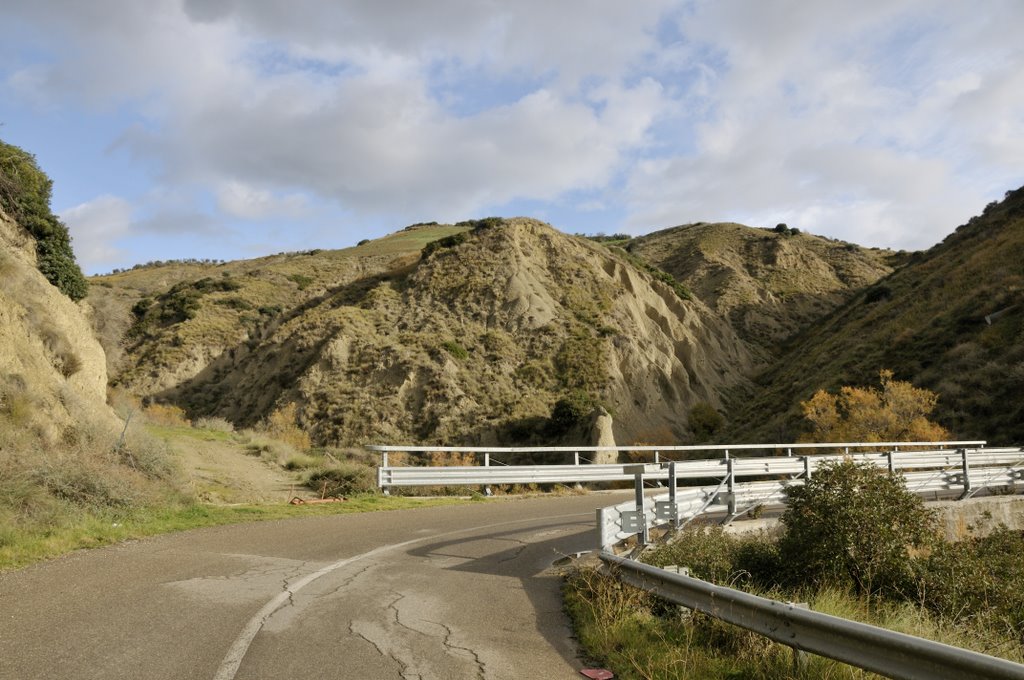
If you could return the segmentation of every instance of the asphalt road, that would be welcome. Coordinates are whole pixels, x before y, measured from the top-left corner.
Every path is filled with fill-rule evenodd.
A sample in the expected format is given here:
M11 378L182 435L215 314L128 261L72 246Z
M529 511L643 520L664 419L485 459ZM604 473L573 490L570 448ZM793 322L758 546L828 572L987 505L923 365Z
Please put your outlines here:
M619 503L630 495L594 494L576 497L515 499L469 505L280 521L191 531L77 554L0 576L0 677L4 680L122 678L239 680L261 678L439 678L578 678L581 666L561 604L559 579L549 572L555 559L596 546L595 508Z

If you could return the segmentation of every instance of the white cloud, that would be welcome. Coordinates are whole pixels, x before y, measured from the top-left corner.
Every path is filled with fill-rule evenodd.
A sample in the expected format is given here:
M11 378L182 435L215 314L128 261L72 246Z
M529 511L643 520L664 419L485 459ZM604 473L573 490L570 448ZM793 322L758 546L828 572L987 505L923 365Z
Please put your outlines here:
M63 211L60 216L67 226L73 239L75 253L82 268L89 271L94 271L116 262L123 256L124 252L115 242L130 233L132 221L132 209L129 203L123 199L112 195L103 195Z
M1014 15L1024 20L1024 6L1005 2L985 13L957 4L938 6L916 0L857 3L823 2L810 5L784 0L760 3L700 3L682 21L682 31L714 57L705 67L714 71L713 85L698 84L699 94L710 101L679 124L695 132L691 149L638 163L627 185L633 230L700 219L735 219L770 225L783 220L805 229L870 244L921 248L933 244L1002 191L1024 180L1020 168L1024 163L1024 45L1009 32L987 30Z
M186 226L196 235L214 233L219 223L271 219L308 228L326 206L367 224L396 219L459 219L525 199L541 211L585 194L581 209L622 215L632 231L699 219L734 219L770 224L786 220L803 229L890 245L928 246L1024 176L1024 45L1016 34L1024 9L1017 0L995 0L985 7L917 0L713 2L659 0L651 3L440 0L430 3L233 0L94 0L39 0L0 7L0 21L16 24L17 59L0 71L9 91L22 100L77 113L83 106L98 115L129 111L135 124L123 130L115 144L170 195L184 197L168 208L140 200L135 232L167 234Z
M274 217L299 217L306 211L307 203L305 198L298 194L276 195L269 190L256 188L238 181L226 181L217 190L217 202L222 211L231 216L249 219L266 219Z

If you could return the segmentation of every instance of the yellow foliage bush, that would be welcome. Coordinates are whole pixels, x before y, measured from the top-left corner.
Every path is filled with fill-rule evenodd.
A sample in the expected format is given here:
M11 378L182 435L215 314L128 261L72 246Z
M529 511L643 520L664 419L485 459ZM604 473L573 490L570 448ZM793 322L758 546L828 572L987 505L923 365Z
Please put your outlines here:
M144 408L143 412L147 420L152 423L165 426L187 426L190 424L183 409L173 405L156 403L152 403Z
M837 395L819 389L810 400L801 403L804 415L811 425L811 431L802 441L823 442L941 441L950 439L951 435L944 427L928 420L938 401L938 395L930 390L915 387L909 382L894 380L892 370L881 370L879 374L881 388L843 386Z
M309 434L300 428L297 421L297 405L293 402L276 410L269 416L264 424L263 430L269 435L300 450L308 450L312 444Z

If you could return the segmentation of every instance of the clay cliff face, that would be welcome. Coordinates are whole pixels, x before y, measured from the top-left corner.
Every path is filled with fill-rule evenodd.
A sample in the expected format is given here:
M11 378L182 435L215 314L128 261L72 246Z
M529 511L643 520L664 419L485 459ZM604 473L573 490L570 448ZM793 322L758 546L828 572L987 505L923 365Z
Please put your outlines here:
M87 308L73 302L50 284L36 268L35 242L4 213L0 211L0 304L0 395L7 410L20 403L29 428L36 428L45 441L57 441L64 431L83 417L109 423L115 417L106 405L107 376L104 352L94 337L86 316Z

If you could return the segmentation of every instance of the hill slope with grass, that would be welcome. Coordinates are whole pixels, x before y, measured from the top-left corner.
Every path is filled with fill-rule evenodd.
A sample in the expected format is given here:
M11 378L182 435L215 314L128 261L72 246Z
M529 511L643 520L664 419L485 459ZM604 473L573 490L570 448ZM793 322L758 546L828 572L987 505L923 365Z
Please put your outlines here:
M729 320L736 332L764 362L778 355L779 345L801 330L812 325L861 290L892 272L899 257L891 252L811 235L780 225L774 230L754 228L732 223L696 223L658 231L632 240L625 246L631 254L672 275L713 310Z
M37 253L32 236L0 208L0 368L0 550L26 532L49 531L89 513L117 512L152 503L163 503L176 494L170 460L134 430L128 431L106 402L107 378L103 349L94 338L82 304L74 302L46 279L37 266Z
M727 324L703 305L598 245L530 219L486 220L473 228L428 226L390 236L433 243L410 252L395 248L373 260L340 252L300 256L301 275L312 279L304 296L288 285L287 260L229 266L197 281L176 284L135 315L127 368L117 378L127 386L185 408L193 416L217 416L245 426L295 403L298 419L319 444L348 445L372 441L493 443L543 441L553 433L547 419L558 399L578 395L613 412L619 440L686 438L686 415L698 401L720 406L723 392L742 383L753 360ZM115 289L129 287L135 272L102 278ZM333 273L318 278L325 268L315 263L336 262Z
M341 288L404 266L419 257L420 250L430 241L464 231L469 227L417 225L392 235L348 249L332 251L318 249L226 263L182 262L156 262L92 279L89 300L95 311L94 326L107 354L112 383L138 395L151 395L192 378L223 353L242 344L259 342L288 313L294 313Z
M759 395L734 420L748 425L735 434L747 439L776 439L787 441L800 432L799 402L808 399L816 389L833 389L844 384L863 385L875 383L879 369L891 369L897 379L908 380L941 395L933 418L960 437L988 439L992 443L1020 443L1024 437L1024 292L1024 188L1007 193L1003 201L995 202L928 251L913 254L909 262L858 295L821 322L807 328L770 369L758 377Z

